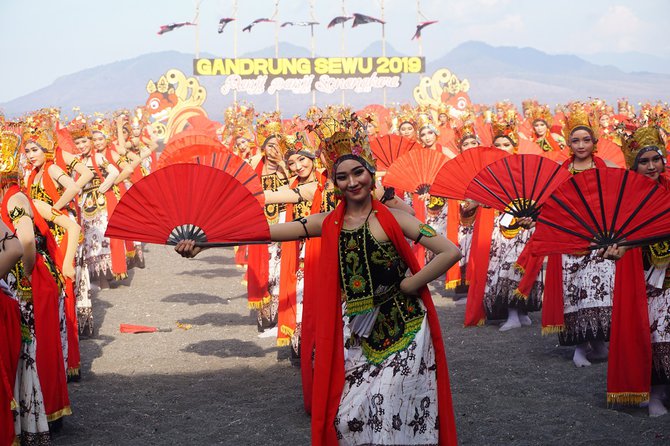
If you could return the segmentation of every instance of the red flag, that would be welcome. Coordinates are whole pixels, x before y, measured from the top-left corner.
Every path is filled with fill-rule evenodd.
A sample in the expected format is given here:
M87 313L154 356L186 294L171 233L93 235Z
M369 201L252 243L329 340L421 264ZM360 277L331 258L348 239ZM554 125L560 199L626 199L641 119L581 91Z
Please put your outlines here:
M236 20L233 18L221 18L219 22L218 33L221 34L224 30L225 26L230 22Z
M275 21L267 18L261 18L253 21L252 23L247 26L243 28L243 32L246 31L250 32L252 27L256 25L258 23L269 22L273 22Z
M439 22L437 21L427 21L425 22L419 23L416 28L416 31L414 35L411 40L415 40L416 39L421 38L421 30L427 26Z
M346 16L338 16L336 17L330 21L327 27L330 28L339 24L342 24L352 19L354 17Z
M173 23L166 25L162 25L157 33L159 35L172 31L175 29L185 26L195 26L195 24L190 22L181 22L177 23Z
M385 21L369 16L361 14L354 13L353 16L354 16L354 20L352 24L352 28L357 26L359 25L371 23L375 22L378 23L385 24Z

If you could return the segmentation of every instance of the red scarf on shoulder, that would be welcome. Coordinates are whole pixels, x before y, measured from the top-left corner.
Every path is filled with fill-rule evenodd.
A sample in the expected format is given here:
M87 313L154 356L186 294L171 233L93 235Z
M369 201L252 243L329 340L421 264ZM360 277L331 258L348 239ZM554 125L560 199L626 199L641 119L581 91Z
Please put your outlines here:
M344 348L339 263L339 238L345 210L345 203L343 202L323 221L321 244L322 253L321 260L322 273L320 305L315 308L316 323L315 340L314 389L312 397L312 444L319 446L336 446L338 442L336 431L333 424L339 407L345 377L343 352ZM420 294L425 307L436 359L438 392L439 428L439 445L457 445L457 437L451 397L446 355L437 313L427 287L422 287ZM414 274L420 269L400 226L390 211L376 200L372 200L372 207L380 224L402 258Z

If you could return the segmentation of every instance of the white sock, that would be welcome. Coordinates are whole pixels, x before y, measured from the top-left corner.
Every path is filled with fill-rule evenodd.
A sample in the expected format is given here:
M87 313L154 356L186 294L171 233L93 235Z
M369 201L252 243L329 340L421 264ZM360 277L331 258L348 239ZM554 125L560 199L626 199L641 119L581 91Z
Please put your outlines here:
M576 367L586 367L591 365L586 356L588 343L577 344L573 357L573 361Z
M522 326L530 326L532 325L532 321L528 315L527 313L520 313L519 316L519 320Z
M650 417L656 417L664 415L668 413L668 409L664 406L663 401L665 394L665 385L652 385L651 390L650 399L648 409Z
M506 331L517 328L521 327L521 323L519 317L518 310L514 308L508 308L508 317L505 323L500 326L499 331Z

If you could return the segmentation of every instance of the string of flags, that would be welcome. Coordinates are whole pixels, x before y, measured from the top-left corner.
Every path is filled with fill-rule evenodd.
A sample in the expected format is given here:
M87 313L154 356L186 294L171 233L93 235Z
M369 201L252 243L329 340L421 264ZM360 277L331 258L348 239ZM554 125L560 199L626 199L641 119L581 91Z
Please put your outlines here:
M327 26L329 29L352 20L352 28L371 23L387 24L382 20L371 16L355 13L351 16L337 16L330 21ZM179 28L186 26L195 26L194 22L176 22L161 26L157 34L161 35ZM285 21L279 27L295 26L306 27L311 27L321 24L315 21L303 21L299 22ZM426 27L439 22L437 20L431 21L427 20L418 24L415 32L411 40L420 39L422 30ZM268 18L258 18L243 28L242 31L251 33L253 27L260 23L274 23L275 20ZM237 19L229 17L224 17L219 20L217 33L222 34L229 23Z

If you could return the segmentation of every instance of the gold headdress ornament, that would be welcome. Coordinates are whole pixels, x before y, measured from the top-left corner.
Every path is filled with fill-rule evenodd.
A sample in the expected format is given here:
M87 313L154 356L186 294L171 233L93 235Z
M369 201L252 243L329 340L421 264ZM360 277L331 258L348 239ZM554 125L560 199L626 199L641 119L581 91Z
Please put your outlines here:
M422 112L417 115L417 123L416 127L417 133L420 133L420 130L426 127L430 128L436 135L439 135L439 132L436 127L433 121L431 114Z
M285 135L282 155L285 160L296 154L301 154L309 158L313 159L317 158L314 150L304 132L295 132Z
M631 135L622 134L622 148L628 169L636 169L638 157L644 153L651 151L655 151L659 153L665 161L666 156L665 143L657 126L651 126L647 127L642 127L638 129Z
M417 126L417 121L416 112L414 108L410 105L405 104L396 110L392 110L391 114L392 118L392 124L391 133L398 133L400 128L402 124L406 123L410 123L416 130Z
M281 141L283 139L282 124L279 112L275 111L270 113L263 113L257 120L256 126L257 140L260 146L263 147L269 138L276 137Z
M552 115L548 105L541 105L535 101L526 109L525 116L533 123L539 120L544 121L550 127L552 120Z
M569 141L572 134L576 129L581 128L588 130L595 139L599 134L599 124L595 117L587 108L586 104L579 102L569 104L566 118L566 122L563 131L564 137L566 141Z
M524 117L530 119L533 112L536 108L540 106L540 105L537 100L533 99L526 99L522 101L522 111L524 115Z
M29 142L33 142L41 147L41 148L45 153L48 160L53 159L54 154L57 143L57 139L51 123L51 117L48 115L40 113L29 117L24 121L23 136L22 138L24 146Z
M462 120L460 125L454 128L455 142L458 147L462 144L465 139L470 138L474 138L478 140L476 133L475 119L474 114L469 112L462 116Z
M450 111L452 107L451 105L440 103L437 109L438 117L440 114L444 114L448 116L450 115Z
M315 125L306 127L308 130L316 134L320 142L317 155L322 154L328 171L332 171L337 162L343 159L356 159L362 162L365 167L373 174L375 171L375 161L371 151L364 122L357 118L354 113L348 117L340 120L329 117L322 118Z
M492 128L493 140L499 137L507 137L512 143L514 147L518 146L519 139L517 127L516 115L516 111L512 109L508 109L503 116L493 119L492 124Z
M253 132L253 122L256 115L253 105L241 104L228 107L224 114L224 129L222 137L224 141L231 137L231 144L235 144L235 138L242 137L250 142L250 144L255 145L255 138Z
M102 133L107 140L111 137L112 133L110 122L102 116L97 116L94 121L90 124L91 133L97 132Z
M20 176L19 172L20 168L19 160L21 143L20 128L17 124L9 123L5 123L3 127L0 131L0 173L1 181L3 186L12 183L18 183Z
M73 140L86 137L87 138L91 138L91 132L86 119L83 115L79 115L72 120L68 126L68 130Z

